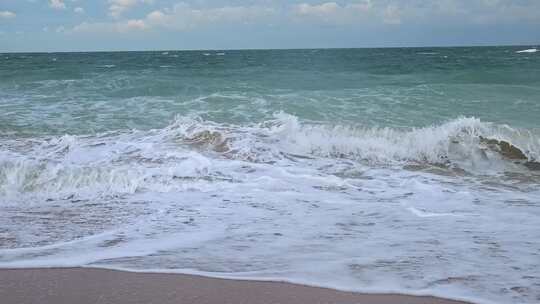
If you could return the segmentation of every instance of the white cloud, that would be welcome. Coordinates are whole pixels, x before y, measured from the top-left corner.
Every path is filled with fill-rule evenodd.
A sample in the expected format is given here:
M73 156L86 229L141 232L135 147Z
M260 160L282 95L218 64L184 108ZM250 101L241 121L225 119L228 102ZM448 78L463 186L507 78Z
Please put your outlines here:
M342 4L335 2L325 2L317 4L303 3L292 6L292 16L295 20L335 24L357 24L361 23L380 24L391 24L395 25L408 23L425 24L496 24L505 23L540 22L540 1L486 0L440 0L436 1L418 0L399 1L395 0L358 0L354 2Z
M149 4L153 4L155 0L108 0L109 6L109 15L114 18L120 18L123 13L139 3Z
M16 16L16 14L10 11L0 11L0 19L8 19L15 18Z
M370 0L364 0L342 5L335 2L329 2L318 4L301 3L292 7L293 14L296 18L298 20L306 19L314 21L322 21L326 23L337 23L337 24L358 22L363 20L373 13L372 10L373 6Z
M540 1L536 0L524 0L520 1L512 0L447 0L429 1L417 0L413 2L395 6L397 1L387 1L387 6L385 9L385 20L394 23L401 22L402 24L409 23L438 24L459 24L463 25L470 24L485 24L534 23L540 23Z
M145 20L151 27L165 28L182 31L207 26L214 24L239 23L243 24L259 22L266 19L271 16L275 15L276 10L268 7L250 6L229 6L214 8L196 9L185 3L179 3L171 9L154 11L146 16Z
M63 0L50 0L49 2L49 6L54 9L65 9L66 7L65 2L64 4Z
M244 24L258 22L274 14L275 10L270 8L253 6L246 7L242 6L229 6L214 8L196 9L184 3L180 3L169 9L157 10L151 12L144 19L138 19L122 20L115 22L90 23L86 22L74 27L70 32L86 32L101 33L114 32L123 33L133 31L164 29L180 31L186 31L205 26L235 23Z
M322 16L330 14L334 14L341 8L337 3L333 2L328 2L318 5L312 5L305 3L300 4L296 7L297 13L297 14L302 15L317 15Z
M74 7L74 12L78 14L82 14L86 12L85 11L84 8L80 7L76 7L75 9Z
M527 22L540 23L540 1L522 2L506 0L483 0L483 9L476 14L469 14L469 20L475 23L482 24L511 23L517 21L521 23Z
M124 11L125 11L136 4L137 4L138 0L107 0L110 4L109 9L109 13L112 17L117 18L119 18Z
M160 11L154 11L147 15L147 19L151 22L156 24L164 22L168 17L167 15Z
M246 24L253 24L299 22L309 22L315 24L352 25L395 25L417 24L437 25L468 24L512 22L540 22L540 2L523 2L517 3L510 0L441 0L437 1L417 0L400 1L396 0L354 0L348 3L330 1L317 3L309 2L283 6L285 7L256 5L250 6L237 6L205 7L191 5L183 2L167 8L155 9L142 18L132 19L123 17L125 12L137 5L154 3L154 0L107 0L110 15L116 19L115 21L94 23L86 22L74 27L66 32L124 33L142 31L157 31L163 29L178 31L188 31L203 27L215 27L231 24L242 26ZM197 3L206 3L204 0Z
M126 23L121 25L121 31L140 30L144 30L149 28L143 20L128 20Z
M70 31L70 33L92 33L107 32L111 32L111 29L113 29L113 24L111 23L100 23L102 22L96 23L82 22L82 23L73 27Z
M107 33L124 33L128 32L145 30L149 29L149 27L144 20L136 19L122 21L110 23L105 22L101 23L92 23L84 22L74 27L67 32L71 33L96 33L100 34Z
M387 24L401 24L401 11L397 6L393 5L390 5L385 8L383 15L383 22Z

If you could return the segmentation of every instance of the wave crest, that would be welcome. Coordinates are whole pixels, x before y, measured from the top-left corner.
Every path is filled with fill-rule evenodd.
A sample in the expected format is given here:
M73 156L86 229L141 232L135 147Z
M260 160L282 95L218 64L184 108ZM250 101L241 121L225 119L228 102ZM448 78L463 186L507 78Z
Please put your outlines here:
M484 122L476 118L459 118L440 125L414 129L372 128L337 125L304 124L300 123L297 117L282 113L278 113L274 121L267 123L270 136L278 139L278 145L285 151L297 154L308 154L326 157L348 158L382 164L410 162L425 162L437 164L443 163L447 164L475 158L501 159L502 155L490 148L481 138L487 138L510 143L524 153L529 161L537 160L540 155L540 138L528 130L515 129L505 125L496 125Z
M458 168L473 172L489 173L493 171L520 170L536 167L540 154L540 137L527 130L514 129L508 126L483 122L476 118L459 118L439 125L413 129L375 128L346 125L331 125L309 122L302 122L295 116L284 113L276 113L273 119L257 124L243 126L209 122L197 117L177 117L174 122L165 128L146 131L130 131L101 134L94 136L75 136L67 135L59 137L6 140L0 146L0 192L4 197L15 198L21 193L31 193L57 198L68 197L72 194L94 196L104 194L129 194L147 190L161 192L186 189L203 189L211 184L213 188L219 183L228 183L233 180L228 174L231 166L240 166L235 161L290 166L306 160L315 162L321 158L331 162L346 159L371 165L399 166L419 163ZM214 168L217 162L228 169L219 170ZM510 152L518 155L517 159L508 156Z

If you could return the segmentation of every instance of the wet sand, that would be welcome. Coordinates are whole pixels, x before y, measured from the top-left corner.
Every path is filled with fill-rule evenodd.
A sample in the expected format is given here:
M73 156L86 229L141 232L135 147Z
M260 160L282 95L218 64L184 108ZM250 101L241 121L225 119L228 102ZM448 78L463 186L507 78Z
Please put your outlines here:
M0 303L5 304L100 304L105 303L124 304L128 303L161 304L175 303L218 304L314 304L318 303L347 304L457 304L464 302L441 299L433 297L423 297L388 294L363 294L337 291L329 289L304 286L286 283L217 279L188 275L172 274L138 273L99 269L78 268L52 269L0 269Z

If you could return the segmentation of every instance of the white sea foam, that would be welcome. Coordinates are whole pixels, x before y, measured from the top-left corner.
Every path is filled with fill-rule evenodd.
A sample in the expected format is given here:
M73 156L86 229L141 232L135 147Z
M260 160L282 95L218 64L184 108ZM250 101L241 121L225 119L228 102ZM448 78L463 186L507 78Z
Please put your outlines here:
M513 129L507 126L495 126L473 118L460 118L439 126L408 130L303 124L294 116L279 112L274 120L251 126L220 125L187 117L180 117L173 123L165 128L146 132L134 132L111 136L88 137L68 135L46 139L34 139L17 145L30 146L32 150L23 152L15 149L0 151L0 165L3 170L0 176L0 193L10 196L17 196L22 193L42 193L56 198L74 193L134 193L142 188L166 192L185 188L163 181L177 177L191 177L196 178L209 173L210 160L204 151L216 152L226 158L259 163L269 163L298 157L303 158L325 157L330 161L350 160L362 162L366 164L387 166L412 164L428 164L455 167L482 174L512 170L523 171L525 167L504 159L498 152L488 150L479 140L480 136L510 142L520 148L532 161L540 157L540 139L528 131Z
M538 49L534 48L530 48L532 49L528 49L517 51L515 52L517 53L534 53L538 52Z
M207 53L201 53L205 56L213 56L211 55L218 56L223 56L227 54L224 52L211 53L205 52Z
M368 128L344 126L340 125L333 126L300 124L295 116L284 114L278 114L275 121L267 123L270 127L270 134L279 138L279 147L286 151L299 154L312 154L329 157L352 158L358 160L365 160L371 163L393 163L410 161L435 163L453 163L467 166L472 169L475 164L482 165L478 162L487 161L492 165L492 161L502 160L497 153L486 152L479 140L480 136L510 142L523 150L531 160L540 158L540 141L537 135L525 130L514 129L508 126L497 126L472 118L460 118L438 126L407 130L398 130L390 128Z
M419 217L431 217L450 216L455 216L455 214L449 213L441 213L427 212L424 210L418 209L413 207L409 207L408 210L412 212L415 215Z
M483 136L512 142L525 152L531 160L538 157L539 138L529 131L487 123L474 118L459 118L440 125L414 129L396 129L308 123L286 113L277 113L273 119L257 124L219 124L196 117L179 117L165 128L146 131L135 130L101 134L39 138L4 138L0 146L0 267L82 266L169 272L195 272L206 275L241 278L281 280L355 291L386 291L433 295L498 303L512 302L535 303L540 267L537 262L539 203L538 177L524 167L486 149L477 138Z

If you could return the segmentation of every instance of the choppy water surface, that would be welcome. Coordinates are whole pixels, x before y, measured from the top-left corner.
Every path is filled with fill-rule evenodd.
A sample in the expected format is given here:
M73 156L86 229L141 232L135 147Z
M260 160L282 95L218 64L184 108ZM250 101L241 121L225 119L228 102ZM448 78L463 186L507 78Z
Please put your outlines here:
M492 303L538 303L540 297L540 55L531 47L319 50L13 54L0 54L0 267L81 266L192 273L235 278L276 279L357 291L386 291L436 295Z

